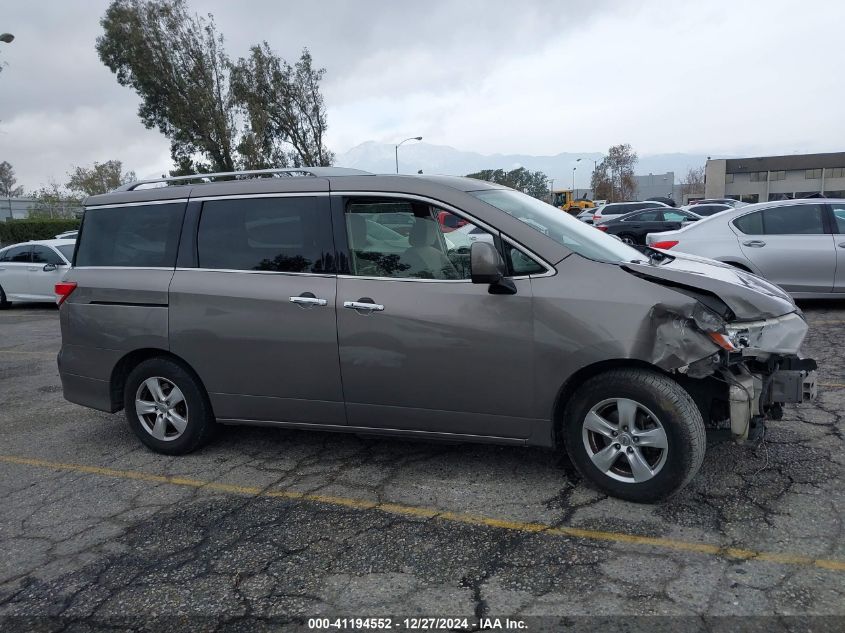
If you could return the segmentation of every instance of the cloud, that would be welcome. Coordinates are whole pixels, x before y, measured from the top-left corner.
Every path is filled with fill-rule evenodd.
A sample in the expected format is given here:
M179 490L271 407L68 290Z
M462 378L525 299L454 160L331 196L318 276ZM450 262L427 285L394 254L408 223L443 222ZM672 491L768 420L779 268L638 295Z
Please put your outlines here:
M213 13L233 59L247 54L249 46L263 40L292 62L306 45L327 72L323 87L329 112L328 142L339 153L366 140L389 141L421 134L428 142L488 153L545 154L600 151L617 142L629 142L642 154L677 151L719 154L750 154L840 150L845 127L840 111L845 89L830 73L832 61L841 57L839 27L845 18L845 4L810 0L797 4L781 0L742 3L714 0L705 4L654 0L642 3L475 0L411 2L376 0L360 3L339 0L291 4L268 0L234 3L224 0L189 0L197 14ZM137 96L121 86L97 58L94 44L107 1L72 3L57 0L4 4L3 29L16 34L14 44L0 44L0 59L9 63L0 76L0 160L12 161L21 182L31 189L53 177L62 181L70 166L117 158L140 175L153 175L169 168L168 143L157 131L146 130L137 119Z

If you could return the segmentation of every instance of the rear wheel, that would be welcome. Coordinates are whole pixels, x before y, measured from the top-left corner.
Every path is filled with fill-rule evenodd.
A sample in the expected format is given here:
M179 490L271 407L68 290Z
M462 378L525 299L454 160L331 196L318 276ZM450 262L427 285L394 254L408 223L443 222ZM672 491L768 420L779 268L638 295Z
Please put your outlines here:
M625 243L632 246L637 245L638 242L634 236L630 234L620 234L618 237Z
M153 358L142 362L128 375L124 388L124 406L127 420L134 433L145 445L157 452L172 455L189 453L209 440L215 428L215 423L210 404L203 388L198 379L181 365L168 358Z
M587 381L575 393L566 408L564 420L564 439L568 454L580 472L598 487L611 495L635 502L652 502L671 496L684 487L700 468L706 448L705 429L701 414L691 397L678 383L663 374L643 369L622 369L605 372Z
M0 310L7 309L11 308L11 302L8 301L2 287L0 287Z

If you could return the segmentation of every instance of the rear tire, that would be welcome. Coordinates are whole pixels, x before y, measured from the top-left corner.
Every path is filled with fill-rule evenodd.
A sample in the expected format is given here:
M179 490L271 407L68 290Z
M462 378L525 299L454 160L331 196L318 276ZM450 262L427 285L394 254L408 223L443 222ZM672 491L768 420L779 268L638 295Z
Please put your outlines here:
M636 239L633 235L623 233L618 236L623 242L631 246L635 246L639 244Z
M701 466L706 448L705 429L701 413L689 394L674 380L658 372L645 369L632 368L612 370L589 379L574 394L565 409L563 433L566 450L579 472L599 488L611 495L634 502L653 502L670 497L685 487Z
M10 308L12 304L7 299L2 287L0 287L0 310L4 310Z
M190 453L210 440L216 428L216 424L206 392L198 379L180 364L169 358L157 357L143 361L130 372L124 385L124 407L127 420L134 433L149 448L159 453L170 455L178 455Z

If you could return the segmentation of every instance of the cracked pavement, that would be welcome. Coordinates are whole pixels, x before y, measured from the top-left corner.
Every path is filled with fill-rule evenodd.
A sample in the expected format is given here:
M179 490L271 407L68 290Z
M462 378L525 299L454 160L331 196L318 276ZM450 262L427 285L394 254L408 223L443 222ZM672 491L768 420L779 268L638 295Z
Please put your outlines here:
M687 630L731 629L736 622L724 616L754 616L761 630L793 630L812 622L815 630L841 630L845 623L845 569L808 564L807 560L845 561L845 482L842 409L845 402L845 304L811 301L802 306L812 327L803 351L820 361L818 402L786 408L784 420L770 423L766 443L753 450L710 438L704 466L688 488L670 501L648 507L606 497L579 479L564 456L544 450L476 445L426 443L314 432L226 426L212 444L189 456L172 458L151 453L135 439L123 418L78 407L63 400L54 356L59 347L58 314L53 306L23 305L0 313L0 455L119 470L126 476L0 461L0 622L4 629L91 630L95 623L150 630L189 622L192 629L229 630L300 626L314 616L465 616L474 625L480 617L522 618L532 630L554 630L564 622L599 625L580 616L658 615L683 617ZM774 561L638 543L630 535L782 555ZM509 521L507 528L429 514L372 509L373 502ZM611 535L611 539L582 538L525 527L537 524ZM206 486L151 479L161 475L217 484ZM307 498L265 495L282 490L313 495Z

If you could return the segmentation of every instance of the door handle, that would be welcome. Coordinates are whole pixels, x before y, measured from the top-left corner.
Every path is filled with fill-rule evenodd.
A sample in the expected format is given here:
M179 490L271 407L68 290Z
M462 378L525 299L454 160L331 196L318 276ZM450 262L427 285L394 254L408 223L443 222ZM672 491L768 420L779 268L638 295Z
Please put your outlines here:
M345 308L369 312L380 311L384 311L384 305L374 303L371 301L344 301L343 306Z
M743 245L750 247L760 248L765 246L767 242L760 240L751 240L743 242Z
M289 298L291 303L302 305L308 305L327 306L327 300L310 296L293 296Z

